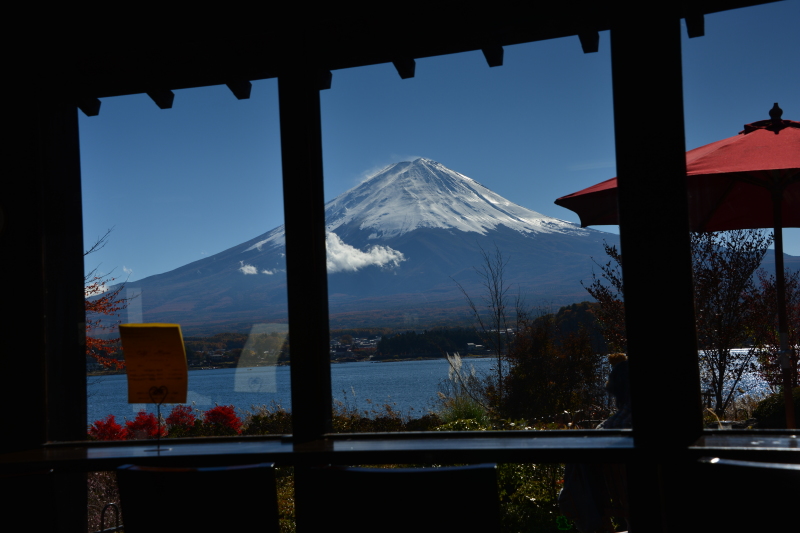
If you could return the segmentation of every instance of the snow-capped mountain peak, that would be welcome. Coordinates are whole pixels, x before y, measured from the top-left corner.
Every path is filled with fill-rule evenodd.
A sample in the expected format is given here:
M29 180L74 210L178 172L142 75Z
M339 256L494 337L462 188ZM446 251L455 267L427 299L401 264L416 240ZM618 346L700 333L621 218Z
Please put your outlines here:
M357 225L358 229L370 231L370 239L382 239L399 236L419 228L433 228L452 229L483 234L502 225L523 233L566 233L583 232L576 225L526 209L496 194L476 181L437 162L426 158L420 158L413 161L396 163L386 168L356 187L344 193L326 204L327 231L334 232L340 227Z
M479 295L485 288L472 267L481 264L486 250L501 251L509 266L504 278L526 297L561 306L587 297L580 282L591 275L591 258L604 256L603 241L618 242L617 236L587 229L531 211L503 198L472 179L431 160L422 158L390 165L360 185L326 203L327 234L326 238L329 302L332 317L339 314L338 327L350 327L354 324L380 325L382 320L400 320L405 327L416 323L419 313L431 313L440 318L453 316L464 304L462 290ZM145 293L143 312L149 322L179 322L204 333L210 326L240 328L244 324L286 320L287 260L283 225L231 248L166 273L140 280L137 285Z
M420 228L432 228L472 232L484 235L502 225L524 234L539 233L552 233L582 235L590 232L575 224L541 214L518 205L493 192L475 180L430 159L420 158L412 161L401 162L390 165L362 183L328 202L325 207L327 233L341 233L355 230L366 233L368 240L382 240L397 237ZM283 226L272 231L244 251L281 246L284 244Z

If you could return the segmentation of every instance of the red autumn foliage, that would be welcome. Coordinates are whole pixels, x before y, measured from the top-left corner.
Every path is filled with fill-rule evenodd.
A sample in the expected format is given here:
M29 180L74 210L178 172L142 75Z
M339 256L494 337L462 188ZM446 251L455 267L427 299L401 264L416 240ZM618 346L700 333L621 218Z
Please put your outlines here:
M89 429L88 432L89 436L97 440L125 440L128 436L128 430L116 422L114 415L109 415L104 419L95 421Z
M119 337L102 339L95 336L99 333L112 330L119 325L119 312L127 307L127 299L118 297L125 284L121 284L110 291L108 285L116 279L105 276L98 276L95 269L85 276L84 298L85 306L86 349L87 355L92 357L105 368L123 369L126 362L111 356L118 351ZM98 239L92 247L84 253L84 257L102 248L111 230L108 230L104 236ZM110 321L104 322L103 316L113 317Z
M166 436L166 429L158 424L158 420L154 414L143 411L139 411L135 419L131 421L126 421L126 425L128 433L128 440L155 438L159 436L163 437Z
M166 423L171 430L174 429L181 428L187 430L195 425L196 418L191 407L184 405L176 405L172 410L166 419Z
M231 432L237 434L241 434L242 421L236 414L234 406L217 406L205 412L204 417L204 424L209 425L214 425L221 429L226 433Z
M113 290L107 290L107 284L115 278L102 278L95 276L85 288L86 338L86 345L87 355L91 356L106 368L113 368L120 369L124 368L125 362L110 356L118 350L119 338L103 339L93 336L99 331L112 329L119 324L119 320L113 319L108 322L103 322L102 315L118 317L121 310L125 308L127 304L126 300L117 298L124 285L119 286ZM102 294L99 298L92 299L92 297Z
M234 406L217 406L208 410L204 414L202 422L198 420L191 407L183 405L176 405L160 428L156 416L143 410L139 412L134 420L126 421L124 428L115 421L114 415L109 415L104 419L95 421L88 430L89 437L98 440L128 440L156 438L160 432L161 437L168 437L172 438L206 436L228 436L241 434L243 422L236 414Z

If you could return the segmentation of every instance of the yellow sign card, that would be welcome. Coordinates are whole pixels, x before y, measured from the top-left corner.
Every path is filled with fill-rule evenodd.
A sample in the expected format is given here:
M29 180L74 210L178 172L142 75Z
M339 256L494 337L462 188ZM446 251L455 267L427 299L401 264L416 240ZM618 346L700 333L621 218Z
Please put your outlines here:
M178 324L147 323L149 324L125 324L119 326L120 334L126 365L128 385L128 403L185 403L187 398L188 380L188 371L185 352L181 330Z

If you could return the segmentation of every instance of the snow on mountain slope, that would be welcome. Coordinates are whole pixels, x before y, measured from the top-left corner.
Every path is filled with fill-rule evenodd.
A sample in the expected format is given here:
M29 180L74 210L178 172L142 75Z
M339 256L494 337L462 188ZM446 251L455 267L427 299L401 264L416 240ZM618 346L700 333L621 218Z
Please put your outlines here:
M269 249L272 248L283 247L285 244L285 235L284 224L266 233L265 238L257 242L244 250L245 252L253 250L261 251L265 248Z
M395 320L424 311L449 317L453 309L464 305L460 286L471 294L480 294L484 289L473 267L480 264L484 250L500 250L509 261L505 280L534 301L546 301L554 305L568 304L586 297L581 282L591 276L592 257L604 257L603 240L618 243L616 236L588 229L531 211L502 198L479 183L436 162L424 158L394 164L326 204L329 308L340 326L359 323L370 324L387 313ZM280 226L221 252L136 283L142 292L143 317L150 322L180 323L195 331L216 331L224 325L233 329L286 317L287 281L284 226Z
M476 181L429 159L420 158L414 161L393 164L361 184L326 204L327 231L334 232L341 226L356 224L360 230L371 230L369 239L382 239L399 236L419 228L443 228L483 234L502 225L524 233L582 233L587 232L574 224L540 214L517 205L494 193Z
M484 235L502 225L522 233L550 233L584 235L590 231L575 224L541 214L517 205L491 191L476 181L430 159L420 158L411 162L401 162L389 166L364 182L327 203L325 209L328 233L335 234L346 227L368 232L368 240L389 239L422 228L452 229ZM252 245L244 251L284 246L283 226L268 233L265 238ZM339 237L329 239L329 251L332 244L348 246Z

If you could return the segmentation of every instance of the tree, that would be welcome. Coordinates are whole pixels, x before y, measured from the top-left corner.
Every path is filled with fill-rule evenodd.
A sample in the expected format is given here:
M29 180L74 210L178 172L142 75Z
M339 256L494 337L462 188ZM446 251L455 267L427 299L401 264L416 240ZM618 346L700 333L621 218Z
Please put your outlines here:
M611 246L604 242L604 250L612 260L600 266L602 272L601 276L608 284L604 283L592 272L592 284L583 286L595 300L599 303L599 307L595 307L592 311L595 315L610 352L627 352L627 341L625 321L625 311L623 302L622 267L622 257L615 246Z
M88 430L88 435L96 440L124 440L128 438L128 430L115 421L115 416L110 414L104 419L95 421Z
M524 307L521 295L509 296L510 288L505 282L504 274L507 261L496 246L494 253L482 252L483 266L474 270L480 275L485 291L482 297L484 307L479 307L459 284L473 314L478 334L494 353L496 364L493 373L480 380L460 372L460 364L457 369L451 359L451 382L457 373L460 392L466 392L471 399L490 408L498 418L535 420L550 419L560 412L585 410L595 403L598 395L603 396L602 358L592 343L588 329L578 326L571 332L562 331L555 314L542 312L535 318Z
M192 408L186 405L179 404L174 406L172 410L165 420L168 430L168 434L173 437L182 437L190 435L193 428L196 422L196 417Z
M776 280L774 275L770 275L761 268L757 273L758 281L746 296L746 302L762 319L755 322L751 334L758 349L759 373L775 391L782 383L782 373L778 357L780 346L778 331ZM792 272L787 268L784 272L788 329L788 345L793 348L790 358L790 375L792 388L798 387L798 346L800 346L800 270Z
M731 351L749 341L758 321L763 319L758 307L747 303L747 295L753 292L753 275L760 264L772 240L770 235L761 230L746 229L711 233L691 233L691 241L695 308L701 375L714 399L714 410L720 417L731 401L744 373L751 369L755 350L749 350L745 353ZM593 274L593 282L585 288L599 303L598 318L610 348L624 350L626 344L622 282L622 257L613 246L604 245L612 261L603 266L601 276L609 285L605 284Z
M508 357L510 365L506 380L506 394L500 409L507 418L518 419L550 421L555 414L593 411L599 408L605 395L604 384L605 359L593 344L588 330L584 327L578 327L577 331L567 332L562 329L556 314L542 312L536 319L526 321L518 332ZM588 418L596 418L596 412Z
M205 412L203 423L204 427L212 431L213 435L235 435L241 433L242 423L241 419L237 416L234 405L227 405L220 406L218 405Z
M772 241L771 235L762 230L747 229L712 233L692 233L691 238L695 301L696 324L701 365L701 377L707 382L714 399L714 410L720 417L732 400L744 373L752 368L755 350L751 349L746 352L734 352L733 349L741 347L749 340L755 324L763 319L752 306L747 305L746 295L753 291L753 277Z
M119 325L119 313L128 306L128 299L119 297L125 283L121 283L110 289L110 284L117 279L106 275L98 275L96 268L85 275L84 283L85 305L86 351L88 356L94 359L105 368L111 368L120 369L124 368L125 361L113 356L118 352L119 337L109 338L101 338L102 333L110 331ZM84 257L103 248L112 229L110 229L84 253ZM109 321L103 317L115 317Z
M484 343L494 354L495 360L494 370L495 374L493 386L489 388L492 394L497 397L492 400L503 403L507 346L509 339L524 321L527 315L520 294L513 298L509 294L510 287L505 282L505 268L509 259L504 259L496 244L494 254L481 249L482 267L475 269L485 290L482 307L475 303L460 283L456 283L467 301L476 323L476 330Z
M165 437L167 434L166 428L161 425L156 415L140 410L134 420L125 422L127 431L127 439L132 440L157 438L158 437Z

